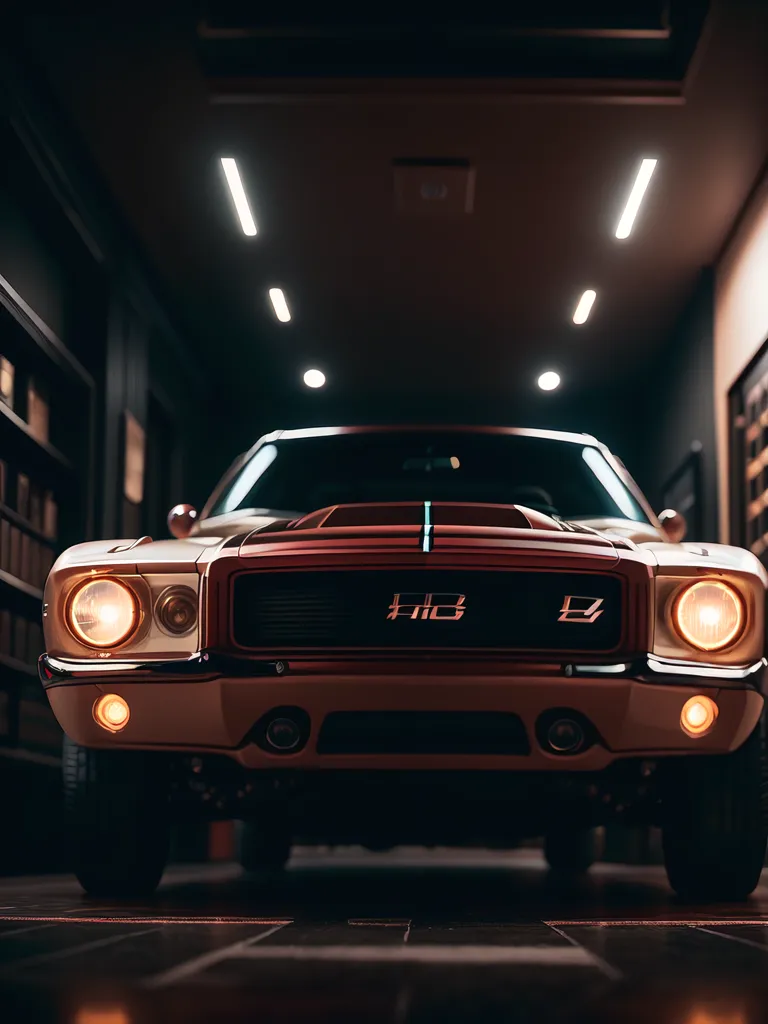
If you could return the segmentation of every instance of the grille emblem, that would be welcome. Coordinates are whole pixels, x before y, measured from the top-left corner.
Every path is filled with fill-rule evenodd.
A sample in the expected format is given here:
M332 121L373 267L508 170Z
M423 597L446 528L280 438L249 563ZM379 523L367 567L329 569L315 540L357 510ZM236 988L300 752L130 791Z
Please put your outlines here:
M462 594L438 594L434 593L418 594L401 594L395 593L386 618L390 620L401 618L428 620L457 621L462 618L466 609L466 597Z
M575 596L569 595L564 597L563 604L557 622L584 623L594 623L605 610L601 607L605 599L582 596Z

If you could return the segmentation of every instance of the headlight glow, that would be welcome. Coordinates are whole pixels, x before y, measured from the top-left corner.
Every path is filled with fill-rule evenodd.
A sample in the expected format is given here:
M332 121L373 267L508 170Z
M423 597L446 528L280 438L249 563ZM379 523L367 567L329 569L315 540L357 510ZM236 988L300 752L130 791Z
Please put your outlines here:
M680 635L688 644L702 651L717 651L728 647L742 635L745 625L745 609L741 597L734 587L720 581L700 581L685 588L674 603L672 614L673 624Z
M86 581L77 588L70 600L67 615L68 625L78 640L91 647L115 647L126 641L135 631L139 623L139 610L137 598L127 585L114 578L98 578Z

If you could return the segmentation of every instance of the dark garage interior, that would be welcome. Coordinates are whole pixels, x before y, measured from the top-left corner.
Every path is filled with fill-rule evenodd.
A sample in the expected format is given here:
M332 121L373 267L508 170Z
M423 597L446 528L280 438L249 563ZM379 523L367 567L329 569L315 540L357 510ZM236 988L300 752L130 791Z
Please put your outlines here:
M457 13L416 4L382 8L175 1L156 5L10 5L0 31L0 792L0 970L1 1018L115 1024L162 1020L607 1020L745 1024L765 1020L768 889L764 880L746 905L683 906L665 886L657 828L605 826L602 858L587 877L567 886L547 876L538 840L509 851L298 847L285 875L265 889L241 877L233 821L184 822L173 829L167 878L153 901L86 899L70 876L69 826L61 786L63 734L38 675L45 580L61 552L84 541L170 539L167 515L180 502L201 510L226 468L268 431L343 426L497 426L586 433L605 443L629 470L656 514L671 507L686 516L688 543L744 547L768 567L768 437L768 6L761 0L548 0L520 7L479 4ZM654 162L627 238L616 228L642 161ZM252 219L244 222L223 160L236 169ZM589 289L596 293L580 324L577 311ZM443 956L395 953L402 946Z

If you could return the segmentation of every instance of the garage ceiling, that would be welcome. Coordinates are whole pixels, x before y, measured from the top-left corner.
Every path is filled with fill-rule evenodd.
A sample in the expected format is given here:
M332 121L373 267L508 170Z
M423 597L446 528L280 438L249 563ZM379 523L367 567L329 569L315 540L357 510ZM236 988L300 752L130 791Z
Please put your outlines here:
M666 339L702 268L716 259L768 156L768 8L757 0L722 0L708 13L702 3L540 3L500 24L479 5L470 19L448 25L393 11L375 30L323 9L322 19L298 5L280 5L277 18L253 20L250 4L209 4L201 20L177 4L163 12L29 18L23 41L82 137L164 284L191 342L237 397L277 404L316 400L300 381L306 367L320 367L329 379L321 401L367 395L396 405L413 397L469 395L478 403L532 392L538 371L555 367L572 395L634 378ZM613 232L642 157L657 157L658 166L630 239L619 243ZM218 162L223 155L236 158L259 230L254 238L241 232ZM441 215L421 214L419 181L440 193L443 170L463 197ZM270 287L282 287L293 315L290 324L278 324L267 297ZM576 328L570 317L585 288L598 291L588 323ZM425 172L413 169L421 160L439 164Z

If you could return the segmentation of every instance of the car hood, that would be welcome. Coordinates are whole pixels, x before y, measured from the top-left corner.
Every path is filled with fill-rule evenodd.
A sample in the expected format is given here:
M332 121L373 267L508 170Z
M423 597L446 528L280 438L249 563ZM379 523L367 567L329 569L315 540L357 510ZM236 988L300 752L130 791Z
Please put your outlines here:
M280 513L221 517L221 521L205 521L202 528L185 540L153 540L149 537L89 542L73 546L61 555L55 567L86 565L107 568L141 566L140 571L186 571L201 561L209 562L219 554L236 552L245 557L275 552L275 548L322 552L330 546L354 549L370 545L393 544L422 551L426 533L430 548L461 546L545 545L549 549L560 544L570 548L587 546L602 557L615 561L618 547L634 546L623 538L599 532L583 524L570 524L523 506L450 503L411 502L331 506L291 520Z
M651 543L642 545L642 548L652 554L661 572L665 572L688 569L692 567L715 573L724 572L735 572L748 573L760 577L764 586L768 587L768 573L763 565L755 555L746 549L728 545L705 543Z
M288 518L289 513L245 512L203 522L199 531L185 540L128 539L90 542L74 546L61 554L55 568L77 565L142 572L189 572L225 554L248 558L292 553L322 557L324 552L353 552L371 548L422 551L500 551L514 548L592 557L604 565L616 562L622 557L645 562L651 572L673 573L695 567L721 571L740 571L759 576L768 587L768 574L754 554L740 548L716 544L668 543L653 525L604 518L568 522L523 506L440 502L407 502L331 506L296 518Z
M61 554L54 565L53 570L82 566L87 566L106 570L113 569L122 571L151 572L174 572L195 571L197 562L205 553L217 548L225 541L224 537L203 537L180 540L171 539L154 541L149 536L136 539L129 539L87 542L70 547Z

